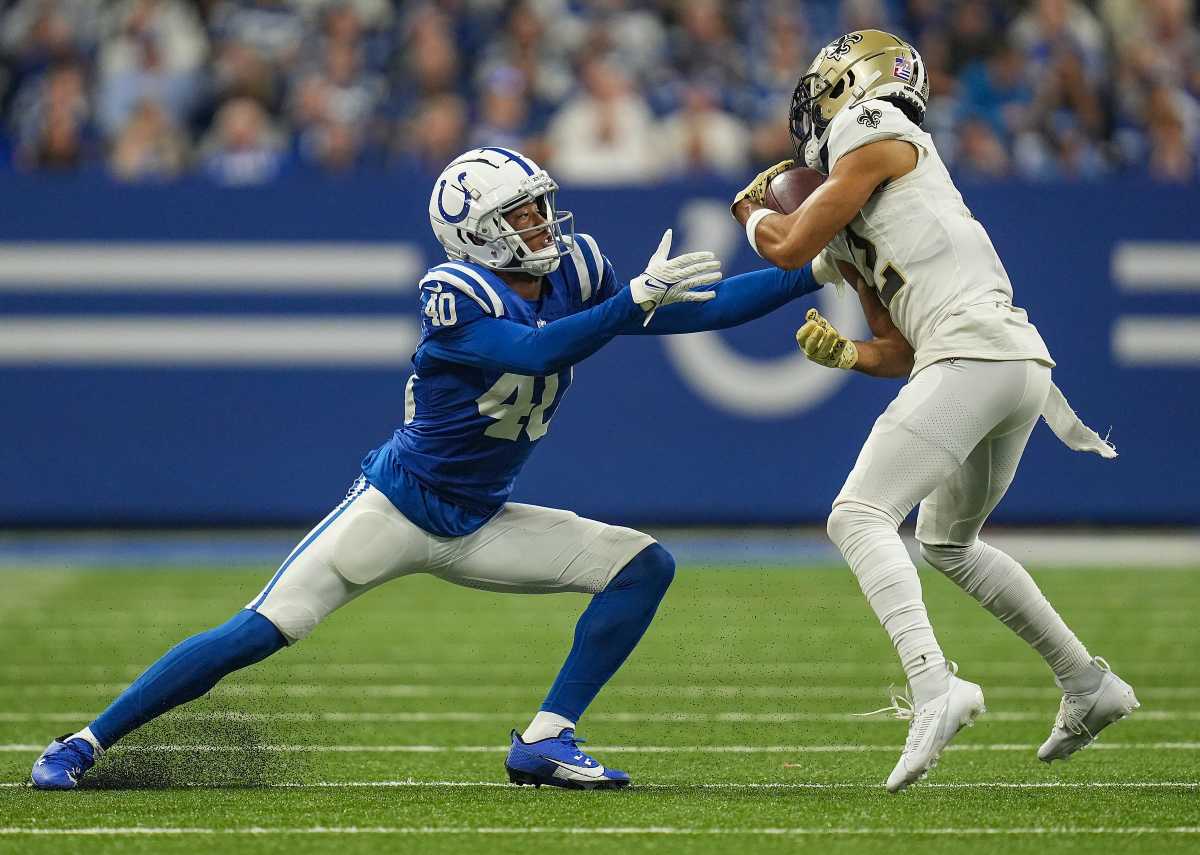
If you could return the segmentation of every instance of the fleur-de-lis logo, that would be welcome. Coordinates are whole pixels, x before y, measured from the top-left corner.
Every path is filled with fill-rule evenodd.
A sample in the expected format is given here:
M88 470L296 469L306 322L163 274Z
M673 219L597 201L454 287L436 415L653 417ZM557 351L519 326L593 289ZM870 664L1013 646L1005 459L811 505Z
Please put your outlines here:
M857 121L860 124L873 129L879 129L882 114L881 110L870 108L864 105L862 109L862 113L858 116Z
M825 51L825 55L828 59L837 60L848 54L853 46L863 40L863 36L858 33L851 33L842 36L828 46Z

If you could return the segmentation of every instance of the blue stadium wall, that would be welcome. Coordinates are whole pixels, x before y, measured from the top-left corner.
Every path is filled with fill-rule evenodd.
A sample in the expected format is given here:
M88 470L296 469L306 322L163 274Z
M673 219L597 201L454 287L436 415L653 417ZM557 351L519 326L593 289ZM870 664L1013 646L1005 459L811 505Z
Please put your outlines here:
M317 519L339 500L365 452L382 442L401 419L415 322L415 278L440 256L428 231L424 182L385 177L337 182L289 182L254 191L220 190L205 186L117 187L100 180L4 179L0 186L0 524L11 525L295 524ZM1042 425L997 519L1009 522L1200 523L1197 438L1200 428L1200 196L1196 189L1114 184L965 187L967 202L992 235L1024 304L1059 360L1055 379L1086 421L1111 435L1122 455L1113 463L1067 451ZM782 523L822 521L870 426L900 385L808 366L795 354L792 334L810 303L800 302L738 330L684 337L620 339L576 368L576 381L516 489L517 500L570 508L611 522ZM676 245L719 248L729 273L752 269L757 261L724 211L732 186L702 182L652 190L566 191L559 201L576 213L578 229L595 235L623 278L638 273L666 225L675 228ZM856 301L825 293L813 302L852 329L862 323Z

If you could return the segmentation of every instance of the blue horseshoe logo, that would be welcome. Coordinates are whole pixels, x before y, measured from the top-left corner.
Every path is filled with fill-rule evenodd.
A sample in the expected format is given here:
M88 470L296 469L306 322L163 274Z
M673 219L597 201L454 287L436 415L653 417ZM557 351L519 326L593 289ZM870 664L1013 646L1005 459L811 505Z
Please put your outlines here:
M444 192L447 184L445 178L440 182L438 198L438 209L445 221L452 224L456 224L465 220L468 214L470 203L470 195L461 184L468 174L464 171L457 176L456 180L459 186L453 188L463 193L463 206L457 214L450 214L444 206L443 201Z

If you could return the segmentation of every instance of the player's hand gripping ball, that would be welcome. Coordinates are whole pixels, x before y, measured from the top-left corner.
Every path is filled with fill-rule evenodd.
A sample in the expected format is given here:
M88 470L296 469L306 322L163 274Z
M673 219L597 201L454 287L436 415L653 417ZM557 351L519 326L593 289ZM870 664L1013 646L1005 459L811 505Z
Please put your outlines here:
M743 200L748 200L757 205L765 205L764 198L768 186L775 177L791 169L795 162L789 159L780 162L759 173L743 190L736 194L731 205L731 211Z
M843 369L850 369L857 363L857 349L853 342L843 336L814 308L807 311L805 324L796 332L797 343L808 359L824 366Z

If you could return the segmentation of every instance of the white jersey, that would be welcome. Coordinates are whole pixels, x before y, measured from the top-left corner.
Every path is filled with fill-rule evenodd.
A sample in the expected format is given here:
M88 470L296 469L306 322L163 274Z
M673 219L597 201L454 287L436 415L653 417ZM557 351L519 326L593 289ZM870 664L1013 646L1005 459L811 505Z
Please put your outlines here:
M895 324L916 352L913 375L934 362L952 357L997 360L1033 359L1052 367L1054 363L1038 331L1021 308L1014 306L1012 284L984 228L971 214L938 155L930 136L911 122L898 107L886 101L872 100L841 112L833 119L828 140L828 160L831 173L840 157L868 143L884 139L900 139L912 143L918 151L918 164L912 171L873 194L861 211L830 245L836 256L853 264L877 292Z

